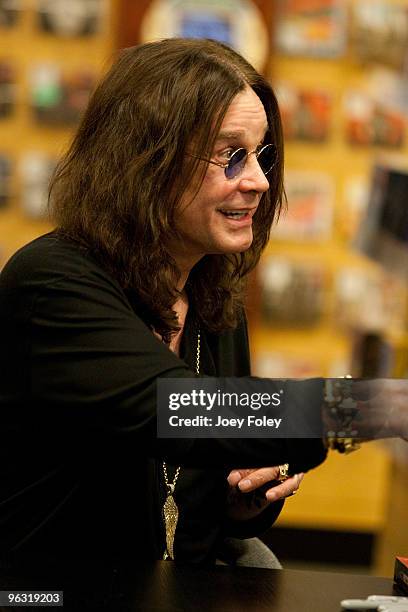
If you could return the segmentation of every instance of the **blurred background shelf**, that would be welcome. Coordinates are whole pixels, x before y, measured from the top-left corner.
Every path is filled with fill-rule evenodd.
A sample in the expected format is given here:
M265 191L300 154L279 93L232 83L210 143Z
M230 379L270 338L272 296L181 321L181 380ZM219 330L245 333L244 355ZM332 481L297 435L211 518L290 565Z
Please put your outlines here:
M179 12L185 10L184 28L205 24L210 35L223 22L223 32L230 32L232 43L250 42L242 52L255 55L277 91L284 119L286 183L289 212L283 213L251 284L248 307L251 329L251 349L255 375L278 377L341 376L346 374L407 377L408 365L407 282L352 247L368 220L367 211L373 191L373 172L377 164L392 168L408 166L407 99L396 110L395 86L407 82L408 50L392 32L392 9L400 10L399 27L408 41L408 0L386 0L374 3L363 0L287 2L283 0L235 1L236 10L225 14L226 0L177 2ZM52 104L61 96L60 119L84 108L91 79L97 80L110 63L118 48L135 44L159 26L161 11L175 10L173 1L102 0L93 4L85 0L67 0L66 8L83 5L83 17L92 5L97 11L94 32L68 32L55 15L54 31L43 31L37 17L47 3L31 0L16 0L14 6L20 8L14 26L5 26L6 3L0 2L0 268L17 248L53 227L46 219L47 172L68 144L75 126L56 120ZM288 501L277 524L267 539L280 553L279 534L282 534L282 556L304 553L305 561L313 559L321 564L336 562L336 549L342 566L361 560L367 571L391 576L394 555L408 555L408 448L372 442L347 458L331 454L325 464L307 475L298 494ZM244 26L259 33L262 49L253 37L237 36L237 23L231 20L245 10ZM359 11L369 6L373 30L372 35ZM175 15L172 35L180 35L182 18ZM11 95L13 102L10 112L3 105ZM200 12L200 20L194 20L194 11ZM382 44L387 35L392 44Z

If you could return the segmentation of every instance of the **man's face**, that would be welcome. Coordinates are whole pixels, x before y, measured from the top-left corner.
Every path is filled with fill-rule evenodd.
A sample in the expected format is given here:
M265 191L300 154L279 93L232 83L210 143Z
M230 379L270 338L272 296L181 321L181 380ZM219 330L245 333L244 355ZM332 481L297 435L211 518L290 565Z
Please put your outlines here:
M249 248L253 240L252 227L252 220L262 195L269 187L268 181L257 162L256 156L252 154L248 157L245 167L237 178L229 179L225 177L224 169L213 164L209 164L202 184L195 197L196 185L194 179L184 195L176 213L176 225L183 239L169 245L171 253L180 267L186 268L191 267L202 257L207 254L222 254L242 252ZM222 163L227 163L232 151L242 147L252 152L262 144L268 128L266 113L260 100L251 88L247 87L244 91L236 95L229 107L223 121L210 159ZM239 217L227 216L233 212L246 213Z

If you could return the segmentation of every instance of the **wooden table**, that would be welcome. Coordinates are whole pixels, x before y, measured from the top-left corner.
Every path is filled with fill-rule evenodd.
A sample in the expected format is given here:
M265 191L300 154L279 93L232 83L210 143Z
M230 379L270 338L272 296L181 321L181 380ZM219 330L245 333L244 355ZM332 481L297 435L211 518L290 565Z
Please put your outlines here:
M64 590L64 608L51 608L65 612L85 612L89 610L110 610L115 612L140 611L146 612L161 611L250 611L269 610L275 612L340 612L340 600L347 598L364 598L371 594L393 594L393 585L390 579L358 575L290 570L273 570L246 568L178 566L170 562L159 562L152 564L136 565L113 569L99 568L92 566L74 564L62 575L52 570L33 569L29 574L0 570L0 590ZM4 608L0 610L28 610L22 607Z

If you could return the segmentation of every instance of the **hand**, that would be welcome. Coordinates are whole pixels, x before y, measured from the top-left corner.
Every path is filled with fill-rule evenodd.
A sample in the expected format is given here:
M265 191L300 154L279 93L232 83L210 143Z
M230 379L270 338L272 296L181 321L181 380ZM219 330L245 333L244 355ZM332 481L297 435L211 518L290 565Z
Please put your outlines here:
M324 404L322 418L326 436L329 432L345 432L342 437L354 437L363 441L391 437L408 438L408 381L395 379L353 380L346 379L335 381L335 387L339 389L329 399L329 404ZM341 391L344 384L344 392Z
M228 496L227 515L234 520L248 520L257 516L271 503L294 494L297 490L304 475L300 474L295 475L280 483L276 480L279 474L279 466L256 469L240 469L231 471L228 477L228 482L230 486L230 492Z
M231 471L227 480L231 487L237 487L243 493L248 493L262 487L268 483L275 482L272 486L266 488L264 492L264 497L270 502L278 500L292 495L297 491L304 476L304 473L297 474L278 484L279 469L278 465L273 467L246 469L239 469Z
M357 403L358 411L352 424L358 432L356 436L367 440L391 437L401 437L406 438L408 434L408 381L404 379L375 379L373 380L359 380L353 381L351 389L353 398Z

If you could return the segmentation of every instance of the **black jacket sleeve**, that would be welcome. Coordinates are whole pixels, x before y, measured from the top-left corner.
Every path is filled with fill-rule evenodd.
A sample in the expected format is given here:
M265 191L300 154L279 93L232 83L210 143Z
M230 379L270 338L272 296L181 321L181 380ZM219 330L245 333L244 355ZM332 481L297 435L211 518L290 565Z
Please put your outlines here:
M304 455L297 446L282 440L220 440L161 440L156 438L156 380L160 377L195 377L194 372L155 337L134 311L121 288L98 263L80 253L75 245L63 244L53 237L47 241L35 242L14 257L3 272L0 285L0 331L2 339L1 370L4 374L0 394L3 406L17 406L24 414L26 426L71 439L119 437L124 445L130 445L136 452L165 456L171 462L194 466L212 466L216 467L269 465L290 462L295 471L306 470L321 462L325 455L322 445L316 444ZM4 409L2 418L11 412Z

